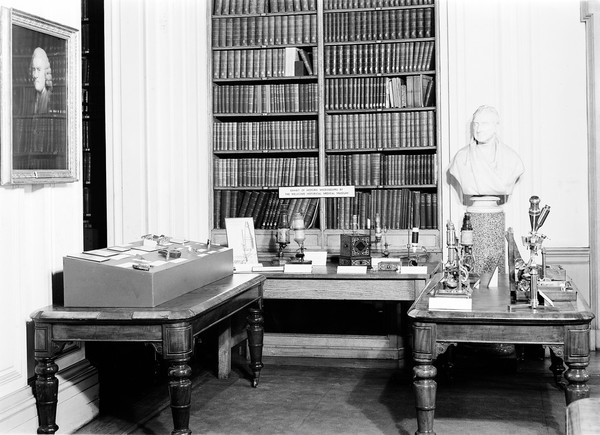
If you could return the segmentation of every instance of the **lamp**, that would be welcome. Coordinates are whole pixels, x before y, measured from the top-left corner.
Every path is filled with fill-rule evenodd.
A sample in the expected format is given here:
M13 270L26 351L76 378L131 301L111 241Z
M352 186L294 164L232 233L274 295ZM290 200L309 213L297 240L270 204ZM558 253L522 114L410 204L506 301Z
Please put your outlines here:
M294 263L298 263L309 264L313 262L309 261L304 261L304 242L306 237L305 232L305 228L304 217L301 212L295 212L292 217L291 228L294 232L294 241L300 246L296 253L295 258L292 262Z
M290 227L288 217L288 209L286 205L281 205L279 215L277 227L276 237L276 241L279 246L278 256L273 259L272 262L273 265L284 265L287 261L283 257L285 248L290 242Z

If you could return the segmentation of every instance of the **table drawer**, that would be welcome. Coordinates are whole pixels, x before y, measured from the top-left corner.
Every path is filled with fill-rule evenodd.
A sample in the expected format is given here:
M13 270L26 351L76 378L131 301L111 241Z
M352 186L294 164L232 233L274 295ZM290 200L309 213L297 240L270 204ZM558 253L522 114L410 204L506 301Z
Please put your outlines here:
M416 289L424 286L424 280L362 280L358 279L346 280L329 279L325 280L307 279L281 279L266 279L264 286L264 299L299 299L320 300L371 300L404 301L414 300Z

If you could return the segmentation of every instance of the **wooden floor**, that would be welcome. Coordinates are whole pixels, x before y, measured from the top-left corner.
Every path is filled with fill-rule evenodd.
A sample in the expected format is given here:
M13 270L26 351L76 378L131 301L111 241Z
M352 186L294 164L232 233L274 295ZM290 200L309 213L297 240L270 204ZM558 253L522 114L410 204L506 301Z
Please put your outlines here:
M410 368L397 368L391 361L281 358L266 358L258 389L252 389L248 380L249 372L242 357L236 359L231 377L225 381L215 378L213 361L194 361L192 412L190 424L193 433L230 434L413 434L417 430ZM455 354L456 369L452 380L448 379L442 364L439 371L435 429L438 434L563 434L565 430L565 410L564 393L553 383L549 358L531 352L524 361L517 362L515 358L495 355L486 350L460 349ZM101 375L101 416L75 433L82 434L169 434L172 428L166 380L159 368L157 376L128 373ZM593 353L589 369L591 397L600 397L600 357Z

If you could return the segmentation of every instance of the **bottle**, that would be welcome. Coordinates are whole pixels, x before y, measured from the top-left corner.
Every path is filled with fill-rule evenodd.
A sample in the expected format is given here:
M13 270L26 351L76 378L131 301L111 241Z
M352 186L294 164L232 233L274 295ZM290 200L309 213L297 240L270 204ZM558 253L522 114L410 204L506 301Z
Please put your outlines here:
M282 244L289 244L290 240L290 233L289 235L290 228L288 216L288 211L286 206L282 205L280 208L279 217L277 227L277 243Z
M471 221L471 216L469 212L466 212L464 216L462 225L461 230L461 244L464 246L473 246L473 229Z
M358 229L358 215L354 214L353 216L352 214L352 221L351 225L352 233L355 234L357 233Z
M473 244L473 229L471 221L471 216L469 212L466 212L464 216L462 225L461 230L461 244L463 247L463 264L467 269L470 273L473 269L474 265L474 260L472 252Z

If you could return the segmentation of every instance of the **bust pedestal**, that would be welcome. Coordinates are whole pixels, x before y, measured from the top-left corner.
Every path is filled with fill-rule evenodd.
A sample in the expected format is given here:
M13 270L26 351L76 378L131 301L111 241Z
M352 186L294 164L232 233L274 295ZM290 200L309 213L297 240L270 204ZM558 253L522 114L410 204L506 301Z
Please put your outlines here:
M473 246L474 268L473 270L475 274L492 273L497 266L500 274L505 273L505 215L502 207L498 205L499 197L493 196L477 196L471 198L472 204L466 208L471 215L471 220L473 228Z

